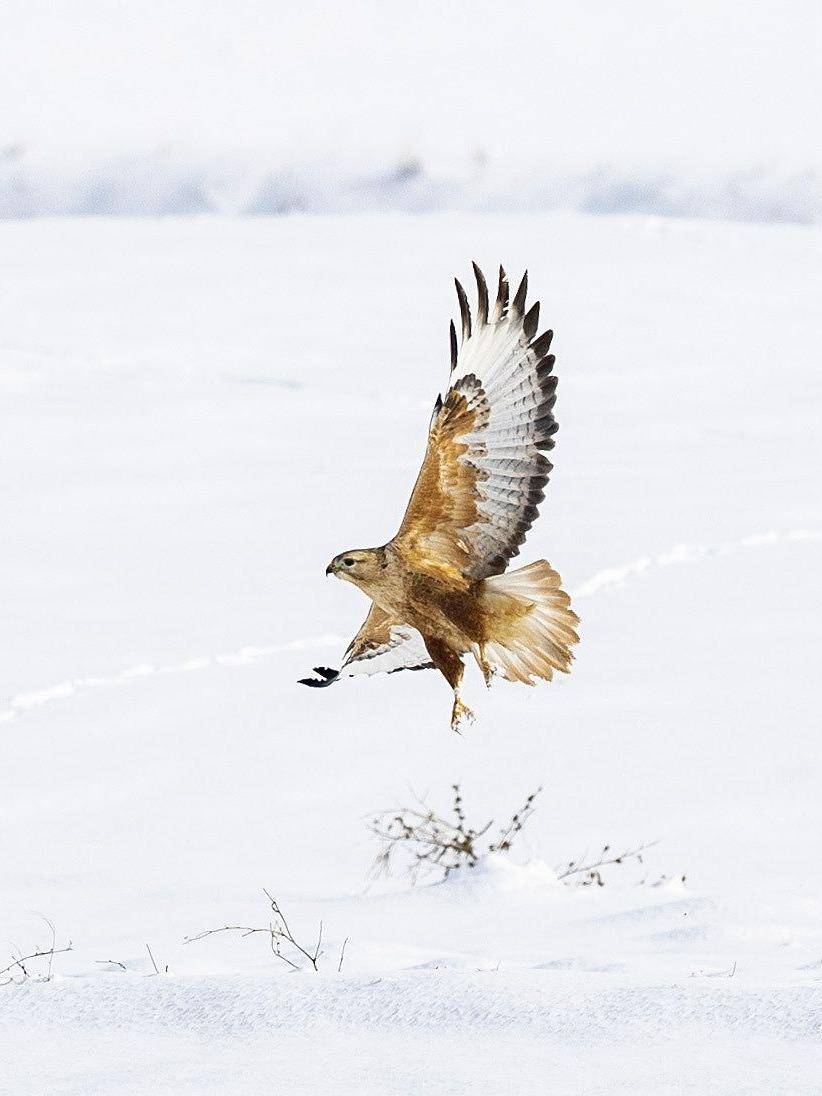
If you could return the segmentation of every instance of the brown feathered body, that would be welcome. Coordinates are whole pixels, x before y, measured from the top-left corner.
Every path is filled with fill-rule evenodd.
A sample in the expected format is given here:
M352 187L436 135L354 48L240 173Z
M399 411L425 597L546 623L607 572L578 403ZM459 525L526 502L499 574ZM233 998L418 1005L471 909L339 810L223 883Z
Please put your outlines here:
M457 282L462 321L462 344L458 349L455 327L451 325L451 383L444 397L437 398L429 429L426 454L399 531L384 547L341 552L326 570L360 587L373 601L368 617L347 650L341 673L350 674L437 667L455 691L452 727L471 714L459 697L464 654L473 654L489 685L495 675L528 684L570 670L578 620L554 570L543 560L511 572L505 571L535 519L552 466L543 451L554 447L556 384L550 347L552 331L537 337L539 304L525 312L526 276L509 306L508 282L502 269L493 314L489 315L488 287L475 265L479 298L474 329L466 295ZM306 680L305 684L331 684L340 673L319 668L322 680Z
M528 604L494 591L485 580L476 581L465 589L455 589L448 581L416 569L414 558L408 559L390 543L376 551L380 560L372 576L359 580L353 573L349 579L361 588L388 617L405 623L416 629L423 638L437 639L460 655L489 643L493 636L506 635L529 610Z
M360 587L387 616L410 625L422 635L440 638L456 649L467 650L471 643L482 639L485 627L477 589L457 590L441 579L415 568L413 563L390 543L380 549L372 550L375 554L374 567L366 566L367 550L355 554L360 557L348 574L343 571L340 575Z

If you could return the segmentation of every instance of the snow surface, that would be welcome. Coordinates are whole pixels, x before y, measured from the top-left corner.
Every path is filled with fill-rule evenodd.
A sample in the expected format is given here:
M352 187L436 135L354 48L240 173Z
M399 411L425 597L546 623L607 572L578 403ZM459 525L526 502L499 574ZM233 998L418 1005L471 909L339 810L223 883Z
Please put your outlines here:
M822 1090L822 921L819 696L822 505L820 498L820 228L554 215L10 221L0 225L0 455L5 521L0 547L0 741L2 745L0 956L48 941L43 914L73 951L54 957L54 980L0 988L0 1093L344 1093L808 1093ZM450 691L434 673L398 674L312 691L295 684L315 664L335 665L367 606L353 588L323 578L326 561L344 548L383 542L396 528L417 469L432 401L446 378L453 274L467 275L469 259L529 272L556 340L560 430L549 497L520 559L548 558L561 572L583 618L578 660L570 678L533 690L468 677L468 700L480 718L462 737L449 733ZM515 852L441 884L369 879L368 812L406 802L412 788L446 808L451 782L461 781L469 818L502 820L539 783L545 790ZM287 973L259 937L183 938L222 924L266 924L265 886L278 896L303 937L324 921L326 955L320 973ZM586 852L658 840L641 865L611 869L604 888L567 889L550 869Z
M686 4L636 0L628 7L600 1L508 5L472 0L440 4L279 2L252 0L204 4L195 0L148 0L136 6L101 0L5 0L0 21L0 215L338 212L375 209L520 211L572 208L588 212L636 212L768 221L818 222L822 216L822 171L817 104L822 100L822 10L816 0L691 0Z

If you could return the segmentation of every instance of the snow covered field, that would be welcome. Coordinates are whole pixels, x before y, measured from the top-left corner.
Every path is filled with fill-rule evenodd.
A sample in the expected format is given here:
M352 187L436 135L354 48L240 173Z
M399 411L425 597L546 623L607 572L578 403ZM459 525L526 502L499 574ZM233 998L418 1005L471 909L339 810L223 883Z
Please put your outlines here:
M438 210L632 212L802 223L822 222L822 161L816 105L822 97L822 9L816 0L689 0L688 4L635 0L628 7L599 0L573 4L552 1L501 6L491 0L452 0L448 4L363 1L338 4L273 0L146 0L138 6L102 0L3 0L0 26L0 217L107 214L261 213Z
M822 828L819 677L822 581L820 228L570 215L458 215L227 220L43 220L0 224L0 459L5 519L0 551L1 968L13 952L49 941L40 914L74 950L54 957L54 980L0 987L0 1093L27 1094L358 1093L390 1094L807 1093L822 1091ZM529 275L556 338L560 428L550 493L520 559L548 558L561 572L583 621L577 665L569 679L531 690L469 678L467 699L480 718L461 738L448 731L449 690L436 674L396 674L315 692L295 684L315 664L335 665L366 610L361 594L322 575L329 558L346 547L381 543L395 531L417 471L433 398L446 379L453 274L468 277L470 259ZM502 820L539 784L544 793L513 854L437 884L367 878L376 847L365 826L369 812L408 802L411 787L445 809L453 781L461 782L469 817ZM320 972L288 973L260 937L183 938L223 924L266 924L265 886L276 893L300 935L312 938L322 918L327 951ZM611 868L603 888L567 888L550 869L582 854L658 840L642 864Z

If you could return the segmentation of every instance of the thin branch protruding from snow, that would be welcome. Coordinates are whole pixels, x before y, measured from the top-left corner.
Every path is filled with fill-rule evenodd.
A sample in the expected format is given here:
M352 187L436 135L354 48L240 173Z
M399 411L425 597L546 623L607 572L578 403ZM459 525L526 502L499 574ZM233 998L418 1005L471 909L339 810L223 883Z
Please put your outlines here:
M605 845L597 858L587 862L587 856L583 856L579 860L571 861L562 869L555 869L558 880L563 881L576 876L583 877L574 881L579 885L586 886L594 885L601 886L605 885L601 875L601 869L610 865L620 865L628 861L635 860L639 863L643 863L643 854L646 850L655 846L659 841L653 841L626 850L617 854L613 854L610 845Z
M150 947L147 943L146 945L146 949L151 960L154 969L153 973L148 975L147 977L159 976L162 973L158 967ZM168 973L168 965L166 965L164 969L164 973Z
M72 951L73 947L71 940L65 947L56 948L56 932L54 924L45 916L39 915L48 927L51 934L51 945L47 948L38 948L26 955L12 953L12 961L4 968L0 969L0 978L6 975L11 976L0 982L0 987L12 984L19 984L33 978L25 964L40 959L47 959L46 974L34 980L41 981L50 981L53 976L53 964L54 956ZM19 972L20 977L14 977L14 971Z
M123 962L109 959L110 960L96 960L95 962L99 964L109 964L118 967L125 972L127 969L126 965Z
M295 971L303 970L302 959L315 971L319 971L319 960L324 953L322 949L324 929L322 919L319 923L317 940L311 948L301 944L294 935L278 901L265 887L263 891L267 898L274 916L267 926L226 925L218 928L209 929L184 939L183 944L192 943L213 935L228 932L239 932L243 938L260 933L268 935L272 954ZM345 939L341 951L338 969L341 969L345 948L349 938Z
M341 972L344 960L346 946L350 938L346 937L342 944L337 971L339 973Z

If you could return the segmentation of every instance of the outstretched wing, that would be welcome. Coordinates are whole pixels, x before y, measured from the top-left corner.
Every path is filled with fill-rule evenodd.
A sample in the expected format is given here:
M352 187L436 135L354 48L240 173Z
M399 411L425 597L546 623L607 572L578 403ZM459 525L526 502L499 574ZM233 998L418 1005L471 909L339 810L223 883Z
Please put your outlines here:
M453 321L451 325L451 384L444 397L438 397L430 425L425 458L394 545L414 567L463 589L474 581L501 573L518 550L536 517L552 465L542 451L554 448L553 436L558 428L554 415L557 379L551 374L555 359L549 352L553 332L548 331L537 337L539 302L526 311L527 272L510 304L508 280L501 267L496 301L490 315L487 285L480 269L474 264L479 299L474 325L464 288L456 281L462 324L462 336L459 348Z
M319 677L302 679L300 683L314 687L324 687L332 684L341 677L363 674L370 675L382 672L390 673L405 669L417 669L432 668L433 664L427 652L420 633L411 627L396 621L375 604L372 604L368 616L345 652L341 669L337 671L324 667L315 667L314 671Z
M433 665L426 649L420 633L410 626L397 621L373 603L366 619L347 649L342 663L341 674L352 676L358 674L369 675L382 672L394 672L399 670L429 668Z

